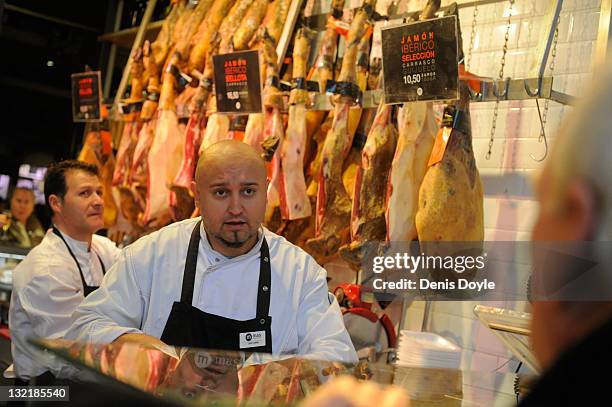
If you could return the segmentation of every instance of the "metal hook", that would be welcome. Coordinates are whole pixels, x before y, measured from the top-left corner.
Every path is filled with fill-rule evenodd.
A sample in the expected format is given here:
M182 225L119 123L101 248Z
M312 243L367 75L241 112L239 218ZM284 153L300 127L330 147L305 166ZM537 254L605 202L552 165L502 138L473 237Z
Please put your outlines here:
M493 81L493 86L492 91L493 95L497 97L497 99L506 99L508 94L508 90L510 81L510 78L507 78L503 81L505 82L504 91L502 94L498 94L498 90L497 83L499 81Z
M537 88L535 92L531 90L531 89L527 82L527 79L524 79L524 87L527 94L531 97L540 97L541 90L543 78L544 77L540 76L538 78L538 83Z
M544 161L547 156L549 148L548 147L547 137L546 137L544 125L542 118L538 100L536 98L536 104L539 118L541 126L541 130L540 139L544 140L545 149L544 154L541 158L536 158L534 155L530 154L530 156L533 160L537 162L541 162Z
M474 91L469 85L467 87L469 96L472 101L481 101L483 98L483 93Z

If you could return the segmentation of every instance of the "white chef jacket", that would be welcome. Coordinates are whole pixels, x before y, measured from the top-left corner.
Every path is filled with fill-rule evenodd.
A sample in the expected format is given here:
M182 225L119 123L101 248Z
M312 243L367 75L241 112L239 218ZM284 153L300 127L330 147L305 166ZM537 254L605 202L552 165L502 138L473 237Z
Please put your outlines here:
M270 310L273 354L296 354L319 359L356 362L357 356L345 327L337 301L328 297L326 271L308 254L285 239L261 227L257 244L247 253L233 258L227 258L212 249L202 226L192 305L207 313L237 320L249 320L256 317L257 290L259 277L260 249L264 234L269 246L271 261L271 293ZM75 311L75 320L67 335L69 338L97 343L110 343L124 333L143 333L157 338L161 337L174 302L180 301L184 268L190 235L199 218L194 218L172 224L140 239L125 249L116 263L108 272L101 287L89 296Z
M62 240L49 229L40 244L31 250L24 260L13 271L13 286L9 314L9 324L11 336L11 349L15 372L18 377L25 379L42 374L49 370L55 375L61 377L60 371L66 366L48 353L42 352L29 343L28 339L37 337L46 338L62 338L73 321L72 314L84 298L82 281L76 264ZM98 286L104 277L98 254L107 270L112 266L120 251L113 242L106 238L98 235L93 235L91 251L87 242L76 241L63 232L62 234L78 261L87 285Z

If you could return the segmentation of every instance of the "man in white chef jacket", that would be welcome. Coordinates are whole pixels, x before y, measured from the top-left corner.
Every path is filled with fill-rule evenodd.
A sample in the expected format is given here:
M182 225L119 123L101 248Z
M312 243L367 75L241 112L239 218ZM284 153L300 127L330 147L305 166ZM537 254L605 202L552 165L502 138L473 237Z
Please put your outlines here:
M96 166L75 160L68 160L49 166L45 177L44 190L46 202L52 213L52 225L39 245L31 250L24 260L18 265L13 274L13 287L10 305L9 322L14 372L18 380L26 381L35 377L38 384L52 382L54 377L61 377L65 366L49 354L41 352L27 341L31 338L62 338L73 321L73 312L85 297L99 286L105 273L115 261L120 250L109 239L93 234L104 227L102 189Z
M328 293L325 270L305 251L261 226L265 211L267 185L265 164L254 148L240 141L226 140L216 143L205 150L198 164L194 192L203 217L174 223L142 238L124 250L98 290L86 299L75 312L75 320L68 334L70 338L97 343L109 343L115 341L136 341L156 346L173 345L280 354L293 354L320 359L353 362L357 360L356 353L344 325L338 303Z

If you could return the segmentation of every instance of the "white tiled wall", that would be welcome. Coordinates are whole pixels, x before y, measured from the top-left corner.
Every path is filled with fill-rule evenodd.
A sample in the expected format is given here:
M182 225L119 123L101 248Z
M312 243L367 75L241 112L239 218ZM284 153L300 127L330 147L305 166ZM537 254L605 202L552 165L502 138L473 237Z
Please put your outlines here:
M535 100L525 101L501 102L491 158L486 160L494 103L473 103L471 107L474 151L485 189L484 211L486 240L528 240L538 207L533 195L532 180L543 164L530 156L543 157L545 144L539 142L540 126ZM580 97L583 89L590 79L599 21L600 0L565 0L560 18L558 46L554 72L554 90ZM503 344L473 317L474 302L438 302L433 304L430 316L430 330L446 337L465 349L461 368L474 370L508 372L516 370L517 363L513 360L506 364L510 356ZM527 77L539 57L536 52L544 15L551 1L547 0L516 0L513 9L507 59L504 75L517 78ZM497 77L499 69L507 18L508 0L478 7L475 44L469 70L481 76ZM549 145L554 144L556 134L563 119L572 108L550 101L546 129ZM460 22L462 31L464 51L468 51L474 8L470 7L460 8ZM408 309L405 328L420 330L424 307L422 302L414 302ZM425 4L426 0L404 0L400 6L400 12L418 10ZM490 305L526 310L529 304L504 302ZM511 386L504 386L503 391L511 391ZM540 100L540 110L544 109L544 101ZM473 0L457 2L472 4ZM443 0L442 6L452 2Z

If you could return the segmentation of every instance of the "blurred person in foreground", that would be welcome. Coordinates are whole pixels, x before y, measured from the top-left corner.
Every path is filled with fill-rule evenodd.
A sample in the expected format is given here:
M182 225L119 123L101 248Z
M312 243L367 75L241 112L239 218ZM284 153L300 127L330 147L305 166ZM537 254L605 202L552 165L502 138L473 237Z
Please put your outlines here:
M73 320L73 313L82 300L98 287L106 271L113 263L119 251L109 239L93 234L104 227L103 216L102 186L95 166L80 161L68 160L50 166L46 174L44 184L45 199L52 213L53 227L47 231L41 243L29 252L25 259L13 271L13 286L9 314L9 324L11 336L11 346L16 384L23 385L35 378L37 384L52 384L56 377L61 377L68 372L63 364L50 355L39 351L28 341L32 338L62 338Z
M597 84L566 121L553 147L538 184L536 195L541 207L532 235L533 242L569 241L597 243L599 247L594 259L605 272L597 282L604 287L604 301L535 300L533 304L532 335L532 347L543 373L532 389L520 402L519 406L570 405L608 405L610 397L609 387L612 383L612 375L609 370L612 363L612 301L612 266L612 251L609 247L612 237L612 64L608 64L605 76L599 78ZM402 399L397 393L402 391L395 387L383 388L373 384L359 382L353 378L340 378L329 382L304 402L302 407L341 406L403 406L408 404L406 392ZM554 280L564 270L547 268L537 280Z
M4 213L0 215L0 225L3 229L3 234L1 243L22 248L30 248L35 246L40 243L44 236L45 232L40 222L34 213L35 201L34 191L30 189L22 187L16 187L13 192L10 201L10 214Z
M565 122L553 147L536 189L540 210L532 235L533 242L575 241L577 246L588 244L591 258L600 272L595 283L582 288L580 293L584 300L579 301L572 298L546 301L536 299L533 303L532 346L542 370L542 375L535 387L521 402L521 406L552 404L561 405L601 405L601 400L609 399L608 388L612 381L609 367L612 363L612 248L612 64L608 63L604 74L600 76L585 98ZM535 280L535 291L543 292L545 288L537 285L548 285L571 272L570 265L561 265L557 268L545 268Z

